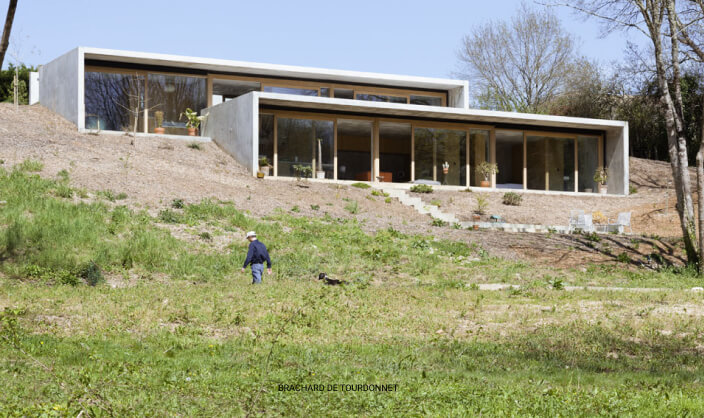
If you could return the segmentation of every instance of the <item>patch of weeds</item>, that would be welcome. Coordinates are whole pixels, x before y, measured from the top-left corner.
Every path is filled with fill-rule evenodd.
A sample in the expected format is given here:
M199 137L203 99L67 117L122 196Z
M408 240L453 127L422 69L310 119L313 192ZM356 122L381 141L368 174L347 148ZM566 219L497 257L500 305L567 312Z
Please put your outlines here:
M354 187L362 189L367 189L371 188L371 185L367 183L357 182L350 185L353 187Z
M60 181L67 182L69 181L69 174L68 170L64 169L61 169L57 174L57 176Z
M353 200L349 201L347 205L345 205L344 209L348 211L351 214L355 214L359 213L359 207L357 201Z
M480 215L484 215L486 212L488 208L488 202L487 197L481 194L477 194L476 198L476 202L475 213Z
M124 192L119 192L115 197L116 200L123 200L127 198L129 196Z
M437 227L443 227L448 225L448 222L441 220L443 219L437 218L433 218L431 225Z
M174 211L170 209L164 209L159 212L158 219L162 222L172 224L177 224L183 222L183 215Z
M312 205L310 205L311 210L312 210L316 211L320 209L320 206L316 204Z
M95 286L100 283L104 281L104 278L101 270L97 264L93 261L90 261L79 270L79 276L84 279L86 283L90 286Z
M22 163L16 165L15 168L16 170L26 172L39 172L43 169L44 165L41 161L29 159L25 159Z
M72 198L74 193L72 189L68 186L64 184L59 184L56 189L55 192L56 196L63 198Z
M638 191L637 187L631 184L630 186L629 184L629 194L636 194Z
M508 192L503 195L502 201L504 205L515 206L520 206L522 202L522 197L520 194L513 192Z
M591 242L599 242L601 241L601 237L595 232L592 232L588 233L582 232L582 234L585 238L586 239Z
M379 196L388 197L389 195L390 194L381 191L379 190L372 190L371 195L374 196L381 197Z
M631 259L628 253L624 252L622 252L616 257L617 261L624 263L630 263L631 261Z
M433 189L431 185L423 184L419 184L411 186L410 191L410 192L417 193L432 193Z
M202 150L202 146L200 143L193 141L195 142L190 142L187 146L188 148L196 150Z
M386 197L384 201L386 204L387 202L387 204L392 202L392 199L390 197Z
M434 200L431 200L430 204L435 206L440 207L442 203L441 201L437 199L432 199Z
M184 202L182 199L173 199L171 203L171 207L177 209L182 209L185 207L185 203Z
M564 283L562 279L557 277L554 278L550 276L545 276L545 278L548 284L552 289L557 290L564 290Z
M639 249L640 241L639 239L633 238L629 240L632 247L634 250L638 250Z
M459 223L453 223L452 226L452 228L457 230L462 229L462 225Z
M415 249L424 250L425 250L429 249L430 245L428 241L424 239L417 239L412 242L411 247Z
M113 202L116 200L116 196L114 192L112 190L106 189L108 190L99 191L97 194L102 197L108 200L109 201Z
M468 287L469 289L474 291L479 290L479 285L476 283L470 283Z
M205 231L203 232L201 232L198 236L203 240L207 241L211 241L212 240L212 236L209 232Z
M74 190L77 195L81 198L84 199L89 197L88 194L87 190L86 190L82 188L79 188Z
M294 205L290 210L291 212L298 213L300 212L300 209L298 205Z
M473 192L471 188L468 188L461 190L461 192L471 193Z

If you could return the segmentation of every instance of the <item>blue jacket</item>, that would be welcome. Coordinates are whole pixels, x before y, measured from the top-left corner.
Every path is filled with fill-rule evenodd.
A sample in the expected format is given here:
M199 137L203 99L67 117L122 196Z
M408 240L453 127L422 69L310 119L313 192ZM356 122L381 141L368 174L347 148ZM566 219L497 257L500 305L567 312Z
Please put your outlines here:
M271 268L271 261L266 247L261 241L255 240L250 243L246 259L242 268L246 268L250 264L261 264L266 260L267 268Z

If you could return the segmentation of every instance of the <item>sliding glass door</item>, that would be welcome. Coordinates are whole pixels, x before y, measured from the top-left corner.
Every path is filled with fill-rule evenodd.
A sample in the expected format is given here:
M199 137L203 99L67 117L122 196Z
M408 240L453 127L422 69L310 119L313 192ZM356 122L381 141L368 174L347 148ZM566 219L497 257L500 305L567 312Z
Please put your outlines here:
M425 128L419 127L414 129L415 180L428 180L437 182L437 184L463 186L467 185L466 166L467 162L466 155L467 131L441 128Z
M348 180L369 181L373 181L372 164L373 122L364 120L351 120L339 119L337 122L337 137L338 179Z

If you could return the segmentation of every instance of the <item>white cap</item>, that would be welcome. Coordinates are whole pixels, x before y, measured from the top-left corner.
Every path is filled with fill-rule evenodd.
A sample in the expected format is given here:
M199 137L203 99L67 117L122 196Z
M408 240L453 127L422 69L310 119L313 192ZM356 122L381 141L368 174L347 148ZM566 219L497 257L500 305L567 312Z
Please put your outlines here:
M247 231L246 238L252 237L256 237L256 233L253 231L249 231L248 233Z

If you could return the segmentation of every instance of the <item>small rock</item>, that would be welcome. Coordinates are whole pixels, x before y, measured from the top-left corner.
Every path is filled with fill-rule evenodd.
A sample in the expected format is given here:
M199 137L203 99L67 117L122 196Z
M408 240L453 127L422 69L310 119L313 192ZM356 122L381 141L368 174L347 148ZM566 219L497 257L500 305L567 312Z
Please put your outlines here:
M444 332L444 330L440 329L435 332L438 334L443 334Z
M702 287L694 287L690 289L692 290L690 291L695 292L704 292L704 288Z

